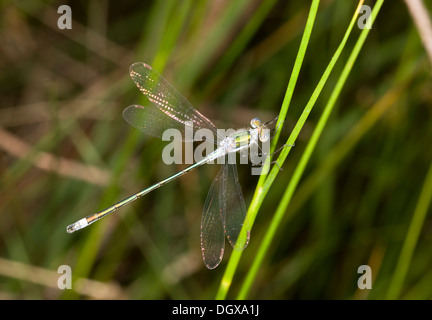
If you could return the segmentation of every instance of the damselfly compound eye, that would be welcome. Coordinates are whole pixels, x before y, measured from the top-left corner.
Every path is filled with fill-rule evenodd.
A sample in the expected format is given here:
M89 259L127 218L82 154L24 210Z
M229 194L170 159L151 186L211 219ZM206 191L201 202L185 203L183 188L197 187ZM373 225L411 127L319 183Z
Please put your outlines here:
M254 129L261 126L262 124L261 120L259 118L256 118L252 119L250 123L252 128L254 128Z
M270 130L268 129L262 129L259 134L259 138L261 142L267 142L270 138Z

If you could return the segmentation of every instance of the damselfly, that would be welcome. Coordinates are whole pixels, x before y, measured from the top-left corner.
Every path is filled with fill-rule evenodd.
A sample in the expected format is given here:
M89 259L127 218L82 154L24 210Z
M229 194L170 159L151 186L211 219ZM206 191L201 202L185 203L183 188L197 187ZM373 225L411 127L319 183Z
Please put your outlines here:
M150 135L161 138L163 133L166 129L175 128L184 133L188 127L195 131L203 128L211 130L215 137L215 141L219 141L217 149L209 154L201 160L179 172L123 200L104 210L81 219L67 227L67 232L72 233L87 226L127 204L198 167L213 161L221 157L225 157L225 161L211 186L203 209L201 221L201 246L203 261L207 268L212 269L218 266L222 259L225 245L225 236L234 249L243 250L248 244L250 237L250 225L246 215L246 209L240 185L238 180L236 164L232 161L228 161L228 155L232 154L270 140L270 135L266 125L257 118L251 120L249 129L240 129L225 137L219 134L215 125L198 111L173 87L159 74L148 65L141 63L135 63L130 68L130 76L140 90L148 99L152 103L148 106L132 105L124 110L123 117L130 124L136 128Z

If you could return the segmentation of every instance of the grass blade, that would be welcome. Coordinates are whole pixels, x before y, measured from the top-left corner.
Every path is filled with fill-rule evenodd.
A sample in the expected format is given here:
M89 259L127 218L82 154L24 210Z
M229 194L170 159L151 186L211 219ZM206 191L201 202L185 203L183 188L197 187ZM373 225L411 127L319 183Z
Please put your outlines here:
M422 188L407 234L396 266L396 269L393 275L387 295L387 299L398 299L400 295L402 288L405 279L413 257L414 251L418 242L422 227L423 227L427 213L431 203L432 197L432 163L431 163Z
M347 78L365 40L370 29L364 28L348 60L336 85L313 134L286 190L272 220L269 228L261 244L257 254L238 295L238 299L244 299L249 291L255 277L267 251L270 246L272 241L289 204L295 190L320 136L331 112ZM330 72L340 55L355 23L363 1L360 1L355 13L340 45L322 78L317 88L319 94ZM383 0L377 2L372 14L372 24L383 2ZM293 141L290 136L288 143Z
M318 9L319 4L319 0L314 0L312 3L302 39L291 77L288 86L278 121L278 124L282 122L285 118L298 76L303 60ZM230 286L239 260L241 256L241 252L237 251L233 251L216 296L217 299L223 299L225 298ZM262 201L262 186L265 180L266 175L261 175L258 184L254 197L248 211L248 215L251 225L253 225L259 206ZM261 199L259 205L256 199ZM278 139L277 135L274 139Z

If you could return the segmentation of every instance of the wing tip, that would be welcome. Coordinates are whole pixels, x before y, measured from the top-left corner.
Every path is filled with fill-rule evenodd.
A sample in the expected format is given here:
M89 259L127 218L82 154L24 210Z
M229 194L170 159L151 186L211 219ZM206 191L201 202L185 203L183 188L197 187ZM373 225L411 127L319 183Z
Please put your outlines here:
M139 67L143 67L148 69L152 69L153 68L149 65L143 62L137 62L133 63L130 67L129 70L132 71L137 68Z
M219 266L220 262L221 263L224 253L224 248L222 248L220 252L220 253L219 257L216 257L216 259L206 259L204 252L202 249L203 261L207 269L212 270Z

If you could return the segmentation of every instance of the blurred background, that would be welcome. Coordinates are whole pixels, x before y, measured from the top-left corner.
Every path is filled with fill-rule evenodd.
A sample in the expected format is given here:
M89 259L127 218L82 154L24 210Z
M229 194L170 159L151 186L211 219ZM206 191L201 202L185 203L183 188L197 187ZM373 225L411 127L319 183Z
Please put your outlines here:
M122 119L122 110L132 104L145 104L145 100L128 75L129 66L138 60L149 64L171 82L195 107L222 128L244 128L254 116L269 121L279 113L303 33L311 1L226 1L92 1L2 1L0 16L0 299L214 299L232 250L227 243L222 265L211 271L206 269L200 255L200 216L210 184L220 168L216 165L203 166L168 184L89 227L73 234L66 234L66 225L104 208L179 171L184 165L164 165L161 155L166 142L147 136L130 126ZM432 299L432 220L426 179L432 157L432 96L431 65L405 3L386 0L350 74L316 149L249 293L250 299ZM286 140L343 37L358 3L354 1L322 0L281 137L281 146ZM356 25L348 43L260 210L252 230L251 242L242 255L228 298L234 298L289 181L361 30ZM259 176L251 176L249 165L239 165L239 178L248 207ZM74 283L71 291L58 289L58 267L64 265L70 266ZM357 285L360 265L372 267L372 290L360 290ZM72 9L72 29L58 29L59 7L65 3ZM400 255L407 241L413 246L412 254ZM401 279L395 269L407 270ZM372 7L376 1L364 1ZM432 4L426 1L430 13Z

